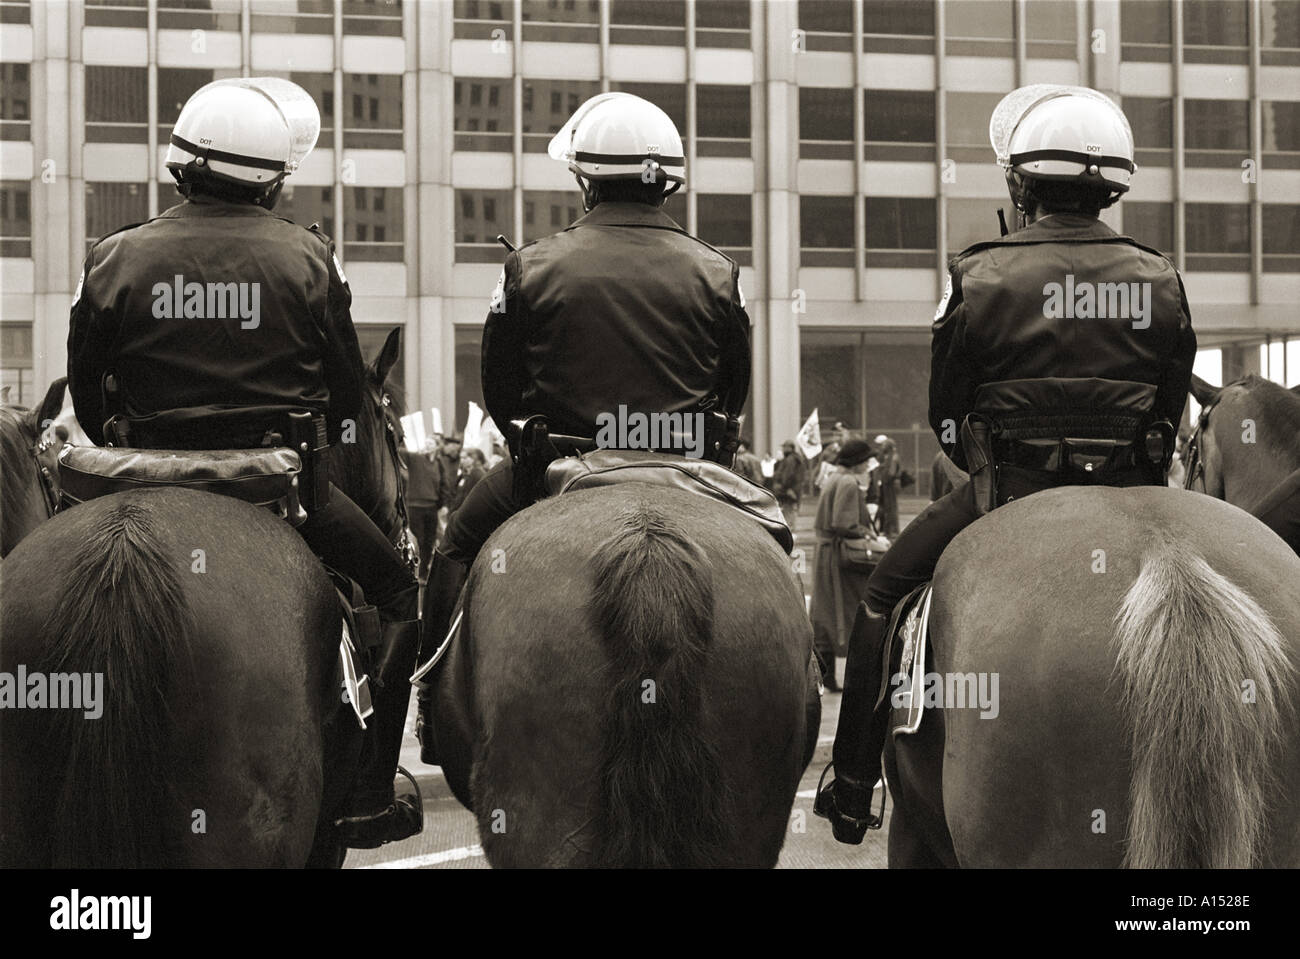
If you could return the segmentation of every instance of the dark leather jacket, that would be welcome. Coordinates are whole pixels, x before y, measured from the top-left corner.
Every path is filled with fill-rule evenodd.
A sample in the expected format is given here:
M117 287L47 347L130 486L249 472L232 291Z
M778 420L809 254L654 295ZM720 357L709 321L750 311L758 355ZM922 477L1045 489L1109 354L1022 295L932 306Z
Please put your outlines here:
M1055 213L1001 239L973 245L950 261L950 289L933 322L930 422L945 452L964 470L967 466L964 450L953 438L967 413L981 412L1000 422L1036 423L1065 435L1102 436L1109 430L1131 434L1132 424L1167 419L1177 427L1186 399L1197 342L1178 270L1161 253L1115 233L1097 218ZM1125 311L1117 289L1099 284L1146 284ZM1136 304L1144 304L1144 316L1136 316Z
M72 306L68 348L70 389L78 419L96 443L103 443L102 424L116 412L144 415L171 410L229 408L305 409L326 415L330 441L337 440L341 420L356 417L362 399L363 365L350 314L351 297L329 239L254 205L198 197L182 202L146 223L125 227L97 241L86 258L79 292ZM102 379L112 371L119 387L120 409L104 409Z
M560 233L530 243L509 255L485 323L482 351L482 380L486 407L496 424L538 412L548 417L551 432L594 437L600 412L615 414L621 403L631 412L695 413L716 400L716 409L740 415L750 380L749 322L739 287L739 266L728 257L685 232L661 210L640 203L604 202Z

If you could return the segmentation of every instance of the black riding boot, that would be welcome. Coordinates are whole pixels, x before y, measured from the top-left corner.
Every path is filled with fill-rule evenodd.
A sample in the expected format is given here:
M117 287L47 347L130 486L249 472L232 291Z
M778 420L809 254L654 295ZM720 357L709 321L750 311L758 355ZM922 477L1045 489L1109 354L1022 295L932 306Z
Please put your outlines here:
M850 844L861 844L867 828L879 828L881 820L871 812L873 787L881 778L882 758L889 718L888 704L875 708L881 692L884 649L889 616L873 613L865 603L860 605L850 640L836 736L831 754L836 778L822 789L815 801L813 812L831 821L835 840Z
M425 592L423 629L426 640L421 651L421 662L427 661L446 638L461 591L467 577L467 567L439 552L434 552ZM421 762L430 765L439 765L433 728L435 683L430 675L417 682L417 737L421 746Z
M420 643L420 621L412 617L397 621L384 621L382 641L377 659L371 669L373 712L369 719L361 766L350 804L351 814L336 821L341 842L353 848L373 848L418 834L423 828L422 800L415 780L398 766L410 692L409 678L414 670ZM416 613L416 592L409 591L383 611L410 617ZM399 792L394 775L399 773L405 779Z

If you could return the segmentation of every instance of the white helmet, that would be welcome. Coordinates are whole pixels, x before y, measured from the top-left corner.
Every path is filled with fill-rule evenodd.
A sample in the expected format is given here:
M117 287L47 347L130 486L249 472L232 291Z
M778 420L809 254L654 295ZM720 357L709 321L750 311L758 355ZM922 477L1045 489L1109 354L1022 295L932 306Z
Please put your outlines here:
M567 161L570 170L578 176L593 179L642 179L649 183L648 174L656 182L673 182L666 194L672 194L685 183L685 158L680 134L668 115L653 103L629 93L611 92L598 95L583 103L550 142L547 152L553 159Z
M1121 109L1105 95L1090 88L1037 83L1011 92L999 103L990 120L989 135L999 163L1007 175L1014 199L1023 189L1022 178L1078 182L1097 186L1109 192L1111 203L1130 188L1131 174L1135 171L1133 134Z
M290 81L273 77L222 79L203 86L187 101L172 131L165 165L179 181L186 172L196 172L240 185L272 187L294 171L314 146L321 130L319 109L306 91Z

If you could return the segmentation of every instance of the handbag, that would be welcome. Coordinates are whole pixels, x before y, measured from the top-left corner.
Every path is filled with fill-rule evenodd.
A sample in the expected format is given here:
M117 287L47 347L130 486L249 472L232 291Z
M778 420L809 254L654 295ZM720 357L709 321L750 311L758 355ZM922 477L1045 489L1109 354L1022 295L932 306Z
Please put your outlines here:
M873 570L878 564L883 551L872 549L873 545L878 545L878 541L868 538L861 538L853 539L841 538L838 540L839 562L841 567L857 570L866 571Z

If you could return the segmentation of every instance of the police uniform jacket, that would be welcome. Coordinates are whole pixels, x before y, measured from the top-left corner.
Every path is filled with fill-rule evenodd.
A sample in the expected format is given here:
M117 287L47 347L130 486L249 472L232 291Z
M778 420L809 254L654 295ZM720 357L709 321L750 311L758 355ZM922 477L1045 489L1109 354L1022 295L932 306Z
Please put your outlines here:
M69 344L69 385L78 419L96 442L103 442L101 425L117 411L136 416L195 408L296 408L326 415L330 439L337 440L341 420L357 417L362 397L363 364L350 315L351 295L329 239L255 205L195 196L143 224L126 227L99 240L89 251L71 313ZM105 409L101 383L106 373L115 374L120 409Z
M599 413L617 414L618 405L625 404L629 412L697 413L711 407L738 416L744 404L750 379L749 321L739 283L739 267L730 258L684 231L660 209L634 202L602 202L564 231L523 246L508 256L485 322L482 353L483 392L488 411L497 424L540 412L548 417L551 432L591 437L596 433Z
M950 261L949 288L933 322L930 422L944 449L962 469L966 468L965 452L954 436L967 413L980 412L999 422L1033 423L1062 435L1086 436L1165 419L1178 426L1187 395L1196 343L1182 281L1173 264L1159 252L1116 233L1095 217L1055 213L1001 239L973 245ZM1145 303L1145 318L1135 316L1135 308Z

